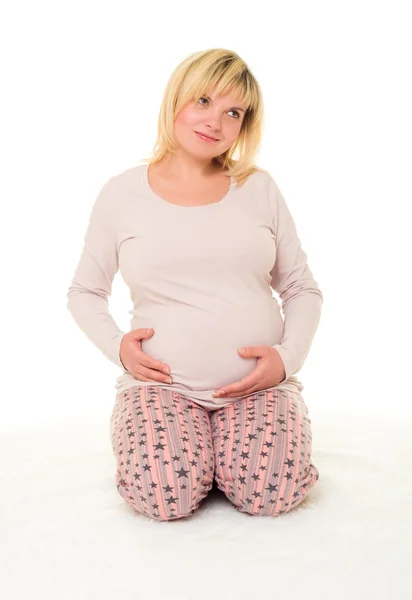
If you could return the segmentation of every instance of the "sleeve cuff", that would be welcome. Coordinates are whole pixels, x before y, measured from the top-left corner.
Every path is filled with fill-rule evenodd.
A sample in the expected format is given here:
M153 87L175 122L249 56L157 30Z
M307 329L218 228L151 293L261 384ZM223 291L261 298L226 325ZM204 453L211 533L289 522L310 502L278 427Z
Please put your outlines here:
M294 374L294 366L293 359L290 353L284 346L279 344L271 346L278 351L284 365L286 375L284 379L280 383L286 381L290 376Z
M120 356L120 347L122 339L126 332L120 331L111 341L104 353L109 360L111 361L123 370L127 371L127 370L121 361Z

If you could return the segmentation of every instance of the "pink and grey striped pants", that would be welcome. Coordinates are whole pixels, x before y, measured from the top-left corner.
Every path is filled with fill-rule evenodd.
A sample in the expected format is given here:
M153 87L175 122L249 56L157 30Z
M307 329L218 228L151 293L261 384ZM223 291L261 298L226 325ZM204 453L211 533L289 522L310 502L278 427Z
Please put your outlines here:
M137 511L155 520L171 520L189 516L197 509L212 487L214 479L237 511L259 516L278 516L298 506L319 478L319 470L311 463L311 450L312 436L308 409L301 394L272 389L253 393L222 408L208 409L198 404L187 396L162 386L136 386L117 393L110 423L111 441L117 464L115 480L117 489L122 498Z

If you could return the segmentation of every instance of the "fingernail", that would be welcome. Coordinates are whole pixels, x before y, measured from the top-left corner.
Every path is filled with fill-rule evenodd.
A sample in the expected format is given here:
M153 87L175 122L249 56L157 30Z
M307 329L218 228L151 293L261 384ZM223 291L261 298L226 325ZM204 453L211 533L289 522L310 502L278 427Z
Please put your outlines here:
M170 369L169 368L166 368L162 371L165 372L163 373L170 374Z
M220 395L219 392L215 392L211 395L214 397L218 397Z

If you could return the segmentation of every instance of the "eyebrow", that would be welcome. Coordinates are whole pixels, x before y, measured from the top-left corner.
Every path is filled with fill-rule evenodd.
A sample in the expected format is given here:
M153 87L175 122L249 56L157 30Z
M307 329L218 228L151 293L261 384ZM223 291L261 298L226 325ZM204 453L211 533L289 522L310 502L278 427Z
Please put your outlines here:
M241 107L230 107L229 110L239 110L245 113L245 109L244 109ZM212 100L209 96L205 96L207 99Z

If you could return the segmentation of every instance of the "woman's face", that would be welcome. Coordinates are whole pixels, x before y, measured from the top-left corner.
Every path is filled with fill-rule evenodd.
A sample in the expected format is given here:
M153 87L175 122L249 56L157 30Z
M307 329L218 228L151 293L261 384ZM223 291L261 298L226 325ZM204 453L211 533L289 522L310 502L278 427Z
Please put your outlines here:
M245 114L246 107L232 95L220 96L215 96L213 90L209 96L203 96L185 106L175 119L174 132L177 142L186 152L204 159L210 159L223 153L233 144L239 134ZM204 140L195 133L195 131L217 138L218 141L209 142Z

